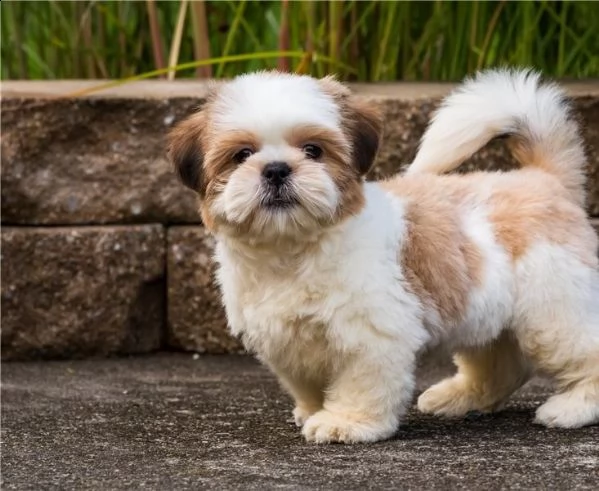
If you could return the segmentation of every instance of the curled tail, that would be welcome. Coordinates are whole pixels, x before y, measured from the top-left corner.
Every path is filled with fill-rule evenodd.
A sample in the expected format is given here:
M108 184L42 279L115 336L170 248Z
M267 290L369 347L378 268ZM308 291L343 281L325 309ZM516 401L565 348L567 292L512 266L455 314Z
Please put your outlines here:
M406 174L427 173L443 173L454 169L492 139L504 135L510 136L510 147L515 157L522 166L537 168L557 177L570 192L574 200L580 203L584 203L585 167L586 161L583 144L577 125L571 116L571 110L561 89L554 85L540 83L539 75L530 71L490 70L479 74L466 82L444 100L424 135L415 159L408 169Z

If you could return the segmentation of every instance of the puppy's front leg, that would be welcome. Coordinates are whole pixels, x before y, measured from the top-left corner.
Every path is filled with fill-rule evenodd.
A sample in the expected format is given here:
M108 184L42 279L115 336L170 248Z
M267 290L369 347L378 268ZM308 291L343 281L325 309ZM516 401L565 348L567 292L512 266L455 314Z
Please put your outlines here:
M295 403L295 407L293 413L295 424L300 427L304 425L305 421L312 415L322 409L324 396L323 391L323 385L321 382L296 375L292 375L275 370L282 385L293 398Z
M323 409L315 413L305 422L302 433L307 440L319 443L334 442L354 443L359 442L372 442L386 439L392 436L397 429L400 417L404 414L410 401L414 386L414 354L396 348L393 353L393 347L384 350L371 346L355 352L342 361L340 369L326 392Z

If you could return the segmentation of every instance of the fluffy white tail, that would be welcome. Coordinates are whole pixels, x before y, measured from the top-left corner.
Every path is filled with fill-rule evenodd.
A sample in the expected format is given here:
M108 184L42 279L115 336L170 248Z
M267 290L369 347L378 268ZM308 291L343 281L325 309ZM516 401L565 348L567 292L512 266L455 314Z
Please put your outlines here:
M454 169L492 139L502 135L510 136L511 151L521 165L539 168L558 177L577 202L584 203L585 161L584 147L576 124L571 117L571 110L562 91L556 85L540 83L539 74L529 71L491 70L477 74L475 78L469 79L443 101L422 139L419 151L406 174L425 173L443 173Z

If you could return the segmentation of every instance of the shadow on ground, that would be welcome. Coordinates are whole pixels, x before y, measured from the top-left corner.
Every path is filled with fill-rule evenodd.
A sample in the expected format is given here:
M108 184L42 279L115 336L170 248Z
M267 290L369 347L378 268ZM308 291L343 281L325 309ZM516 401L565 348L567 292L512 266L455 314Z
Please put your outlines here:
M2 489L122 489L126 488L175 489L417 489L599 489L599 426L570 431L545 429L532 424L534 409L550 392L541 382L525 386L504 411L492 416L473 416L460 421L445 421L411 412L395 438L383 443L349 446L339 445L319 446L305 443L290 419L291 404L271 375L250 358L241 356L203 357L195 361L188 355L165 354L127 359L67 362L9 363L2 364ZM425 373L419 385L422 389L434 375Z

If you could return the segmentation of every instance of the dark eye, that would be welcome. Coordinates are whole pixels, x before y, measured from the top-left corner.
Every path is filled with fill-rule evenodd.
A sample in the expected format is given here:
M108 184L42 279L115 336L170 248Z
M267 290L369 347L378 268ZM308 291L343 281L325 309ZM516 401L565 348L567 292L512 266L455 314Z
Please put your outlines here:
M302 149L306 156L311 159L317 159L322 156L323 152L323 151L319 146L311 144L306 144L308 145L304 145Z
M236 163L240 164L246 161L254 152L249 148L244 148L236 153L233 158Z

